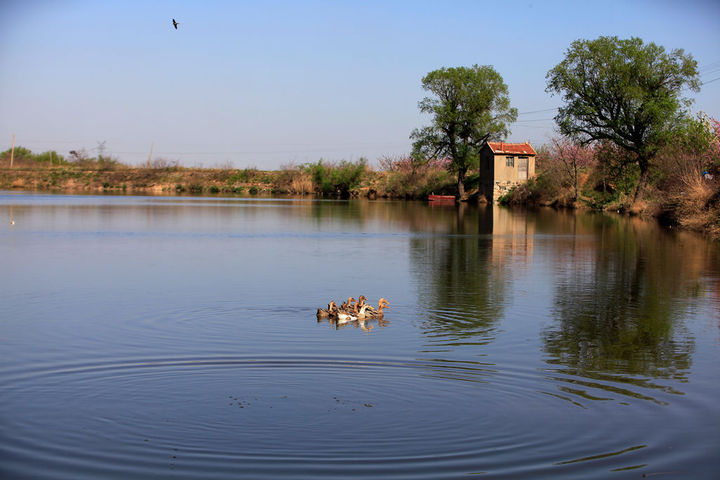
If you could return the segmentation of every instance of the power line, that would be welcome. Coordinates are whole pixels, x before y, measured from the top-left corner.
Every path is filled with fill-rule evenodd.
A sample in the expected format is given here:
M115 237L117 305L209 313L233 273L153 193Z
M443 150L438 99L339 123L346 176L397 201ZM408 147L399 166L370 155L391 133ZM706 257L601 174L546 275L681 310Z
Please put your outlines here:
M546 129L544 130L551 129L555 126L553 125L531 125L521 124L523 125L518 125L518 127L522 127L523 129L527 128Z
M75 144L90 143L87 141L80 141L58 140L47 140L27 139L22 140L27 142L46 143L60 143Z
M530 114L537 113L552 111L554 111L558 109L558 107L554 107L554 108L545 109L532 111L524 112L518 112L518 115Z
M307 149L261 150L247 150L225 151L204 152L200 151L189 151L179 152L156 150L153 156L164 155L176 155L180 156L195 155L233 155L256 154L280 154L287 153L289 154L296 153L300 154L305 153L318 153L344 150L351 147L328 147L330 148L317 147L319 148ZM402 144L375 144L357 148L392 148L405 147L408 145ZM148 152L136 151L112 151L116 154L143 154Z
M547 121L554 120L554 118L542 118L540 119L534 119L522 120L518 120L512 123L521 123L530 122Z
M712 69L706 71L699 74L700 76L704 76L715 73L719 71L720 71L720 66L719 66Z
M714 69L720 66L720 60L718 60L705 65L704 65L698 69L699 72L703 72L704 73L708 71L706 70L713 69Z

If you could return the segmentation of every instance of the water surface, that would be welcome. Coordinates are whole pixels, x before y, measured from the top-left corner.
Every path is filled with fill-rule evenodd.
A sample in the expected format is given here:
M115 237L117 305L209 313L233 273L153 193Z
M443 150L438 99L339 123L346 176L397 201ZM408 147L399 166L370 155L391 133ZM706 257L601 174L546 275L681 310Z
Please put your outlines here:
M488 478L716 478L720 467L720 368L720 248L697 235L660 229L654 222L595 214L426 205L412 202L281 199L42 195L0 191L0 345L0 475L4 478L409 478L463 478L482 474ZM392 305L382 323L336 325L315 319L316 308L361 293L373 301L386 296Z

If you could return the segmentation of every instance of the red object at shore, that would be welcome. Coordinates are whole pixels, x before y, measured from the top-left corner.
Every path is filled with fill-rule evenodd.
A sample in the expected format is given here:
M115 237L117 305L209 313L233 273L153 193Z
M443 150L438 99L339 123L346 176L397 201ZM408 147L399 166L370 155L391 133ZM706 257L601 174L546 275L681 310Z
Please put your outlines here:
M455 196L451 195L429 195L428 198L429 201L434 202L438 201L443 202L450 202L454 203L455 201Z

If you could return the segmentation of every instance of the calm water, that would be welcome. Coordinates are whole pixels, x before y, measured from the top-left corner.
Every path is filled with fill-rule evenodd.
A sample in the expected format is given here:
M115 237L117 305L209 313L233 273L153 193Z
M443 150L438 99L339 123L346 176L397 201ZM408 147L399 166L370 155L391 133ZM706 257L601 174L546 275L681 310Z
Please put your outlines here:
M720 459L720 248L696 235L662 230L651 222L593 214L429 206L423 203L390 202L35 195L0 192L0 477L64 479L129 478L330 478L445 479L484 475L488 478L719 478ZM392 305L383 324L335 326L314 316L318 307L362 293L373 301L386 296Z

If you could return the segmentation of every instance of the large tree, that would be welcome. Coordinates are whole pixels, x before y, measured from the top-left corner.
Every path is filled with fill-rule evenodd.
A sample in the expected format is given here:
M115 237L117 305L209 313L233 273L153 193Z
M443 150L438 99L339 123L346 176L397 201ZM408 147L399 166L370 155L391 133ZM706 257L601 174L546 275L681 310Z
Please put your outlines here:
M620 39L616 37L601 37L595 40L578 40L572 43L563 60L547 73L547 92L561 95L565 103L559 110L555 119L562 133L586 143L597 141L610 141L632 154L630 158L639 166L640 178L636 188L635 199L647 180L653 158L679 120L685 113L684 108L691 102L681 96L684 86L695 91L699 90L697 62L680 48L667 53L664 48L653 43L644 44L640 38Z
M478 165L479 151L486 140L502 140L509 134L508 125L517 118L517 110L510 107L508 89L500 75L490 66L480 66L476 65L472 67L443 68L428 73L422 80L423 89L433 94L419 101L419 108L422 112L431 114L433 118L431 125L413 131L410 138L414 140L413 155L417 160L447 157L451 160L450 169L457 173L459 197L464 197L464 182L467 171Z

